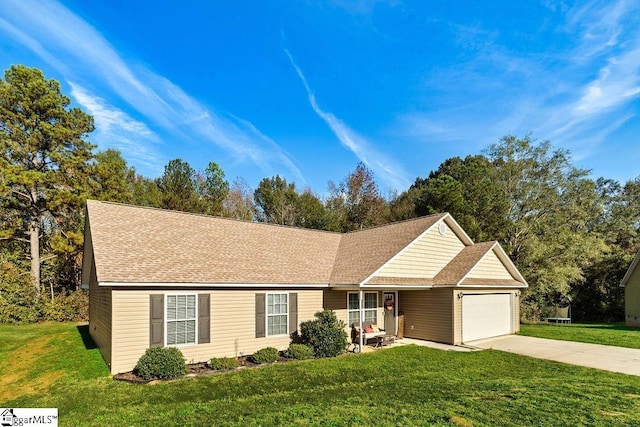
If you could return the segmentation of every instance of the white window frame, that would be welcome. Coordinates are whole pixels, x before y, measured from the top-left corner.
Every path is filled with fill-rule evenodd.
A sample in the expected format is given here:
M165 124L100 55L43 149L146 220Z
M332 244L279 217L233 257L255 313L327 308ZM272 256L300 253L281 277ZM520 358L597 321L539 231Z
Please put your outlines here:
M178 348L192 346L197 345L198 341L198 294L190 292L189 293L183 292L181 293L168 293L164 295L164 303L163 301L164 309L164 347L174 347ZM177 320L167 320L168 302L168 297L173 296L189 296L191 295L195 297L195 315L194 319L188 318ZM168 325L169 322L189 321L191 320L195 320L195 327L194 342L189 342L187 343L167 345Z
M362 309L364 316L361 323L367 322L369 320L364 320L366 317L366 312L371 312L372 310L375 314L375 320L374 324L378 323L379 296L378 291L363 291L363 305ZM348 327L351 328L353 322L350 322L350 314L354 312L358 313L358 317L360 314L360 308L354 309L349 309L349 295L353 294L359 298L359 292L347 292L347 321L349 322ZM375 308L367 308L364 306L366 299L366 294L376 294L376 304Z
M290 297L289 292L268 292L265 296L265 337L278 337L289 336L289 330L290 306ZM287 303L286 318L287 332L284 334L275 334L273 335L269 334L269 316L281 316L284 314L275 314L269 315L268 311L269 299L269 295L286 295L287 300L286 305Z

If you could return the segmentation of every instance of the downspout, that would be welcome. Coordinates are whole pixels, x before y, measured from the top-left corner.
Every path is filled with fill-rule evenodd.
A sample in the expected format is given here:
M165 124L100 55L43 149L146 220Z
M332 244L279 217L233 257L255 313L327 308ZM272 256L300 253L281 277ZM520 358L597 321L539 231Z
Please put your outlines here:
M361 288L359 286L359 322L360 326L359 341L359 347L360 353L362 353L364 337L363 339L364 334L363 321L364 316L363 297L363 292Z

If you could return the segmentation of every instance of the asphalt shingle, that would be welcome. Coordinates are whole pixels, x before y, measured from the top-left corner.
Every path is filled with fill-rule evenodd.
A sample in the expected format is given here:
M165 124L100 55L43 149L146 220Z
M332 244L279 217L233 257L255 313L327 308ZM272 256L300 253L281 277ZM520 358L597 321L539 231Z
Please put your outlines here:
M98 282L129 283L260 284L315 284L354 285L364 281L389 260L448 214L438 214L345 234L251 222L107 202L88 200L87 205L87 223L90 228L94 260ZM402 279L373 277L368 284L436 285L456 284L496 242L467 245L435 278Z

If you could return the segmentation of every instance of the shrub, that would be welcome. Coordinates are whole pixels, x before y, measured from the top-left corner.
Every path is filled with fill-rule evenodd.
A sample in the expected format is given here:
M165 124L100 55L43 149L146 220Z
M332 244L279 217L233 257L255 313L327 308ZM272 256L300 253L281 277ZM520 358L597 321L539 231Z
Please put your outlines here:
M308 359L313 357L314 352L312 347L306 344L301 344L291 343L287 351L287 357L300 360Z
M35 290L27 269L21 267L4 254L0 253L0 323L34 323L42 320L61 321L88 321L88 292L81 290L71 292L64 289L56 289L52 299L50 289L45 286L39 295Z
M162 347L153 347L147 349L144 355L141 356L136 365L134 371L137 375L147 380L158 378L166 379L180 377L186 373L186 366L183 354L179 349L171 347L164 348Z
M252 358L254 362L259 364L270 363L275 362L278 358L278 350L273 347L266 347L257 351L253 354Z
M61 322L68 321L88 321L88 291L80 290L69 292L63 289L60 293L56 295L53 299L47 298L43 305L43 312L42 314L43 320L57 321Z
M7 260L4 256L0 255L0 323L33 323L39 321L41 316L42 298L38 296L28 275L23 274L17 266Z
M324 310L313 315L316 319L301 323L300 328L300 339L303 344L307 344L311 346L316 357L334 357L344 352L349 345L347 333L345 329L346 325L343 321L338 320L334 312L330 310Z
M209 363L210 367L215 370L223 370L234 369L240 365L240 363L237 359L228 357L222 357L220 358L212 358Z

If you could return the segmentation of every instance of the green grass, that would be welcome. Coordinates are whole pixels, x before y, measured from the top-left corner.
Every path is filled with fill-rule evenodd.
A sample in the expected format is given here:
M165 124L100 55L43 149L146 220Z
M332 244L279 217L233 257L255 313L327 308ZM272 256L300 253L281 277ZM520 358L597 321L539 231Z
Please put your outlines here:
M11 373L26 375L20 381L34 381L53 372L62 372L56 380L44 382L47 387L16 394L2 404L11 407L58 407L61 425L311 425L331 426L352 425L472 425L477 426L568 425L640 425L640 378L529 358L495 351L465 353L447 352L417 346L406 346L357 355L348 355L334 359L299 361L231 372L227 374L146 385L138 385L116 382L106 376L106 369L95 349L86 349L75 325L51 325L0 327L0 372L5 376L13 358L39 339L46 338L45 352L37 352L29 358L44 372L15 369Z
M88 334L88 327L72 324L44 323L33 325L0 325L0 403L22 394L42 392L57 382L76 382L105 377L109 373L98 350Z
M525 324L521 325L520 335L561 340L600 344L640 349L640 328L627 327L619 323L613 323L609 324Z

